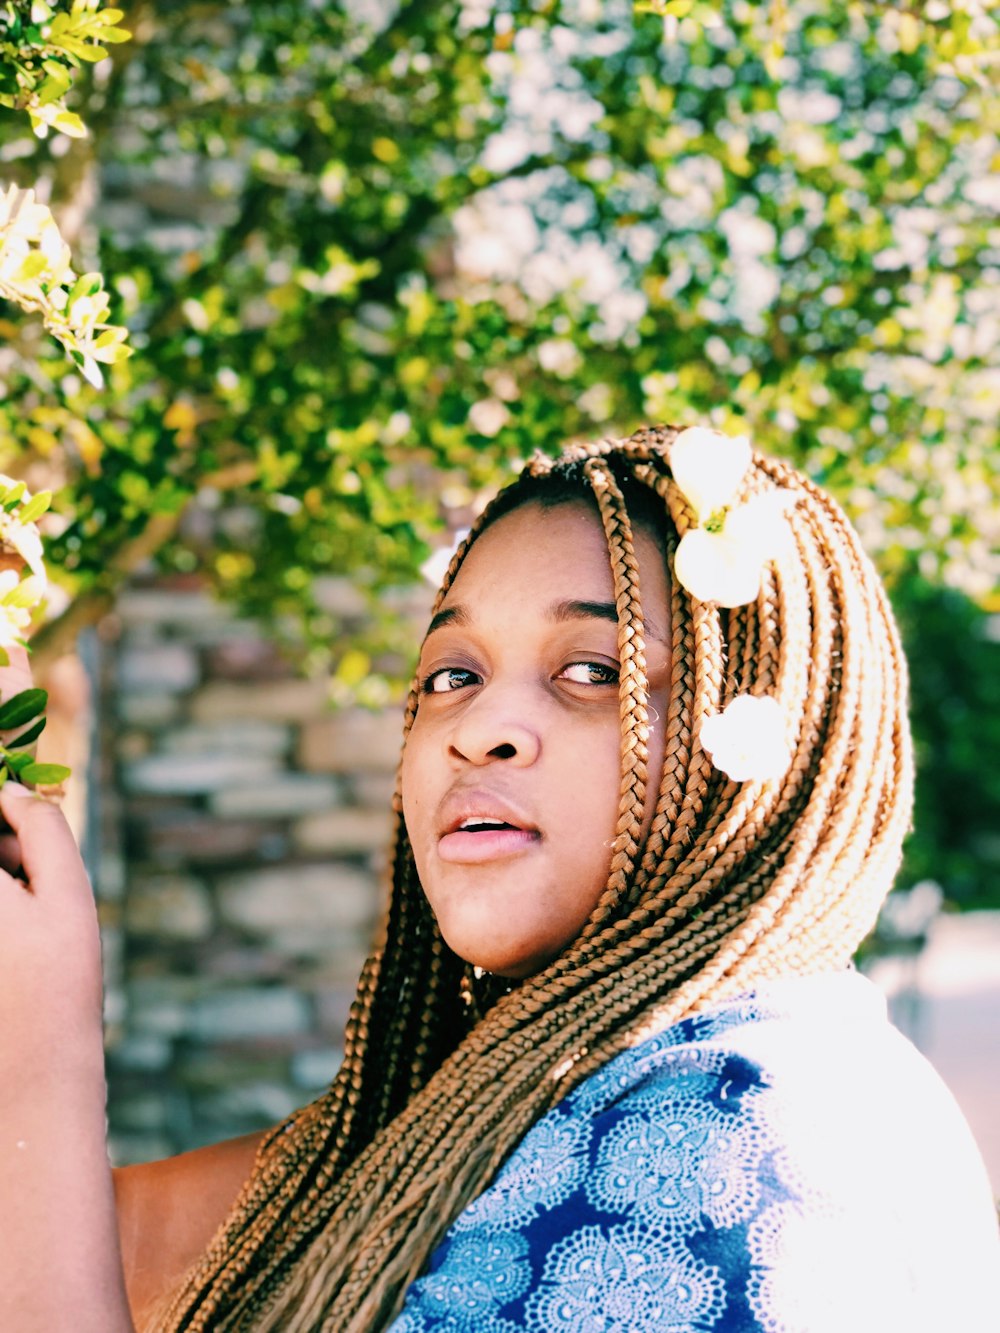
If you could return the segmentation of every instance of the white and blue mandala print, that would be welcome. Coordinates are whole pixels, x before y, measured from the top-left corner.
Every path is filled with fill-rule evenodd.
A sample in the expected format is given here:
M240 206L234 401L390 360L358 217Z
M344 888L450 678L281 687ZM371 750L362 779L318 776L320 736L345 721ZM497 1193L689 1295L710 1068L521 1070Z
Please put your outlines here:
M865 979L845 975L775 983L768 991L719 1005L648 1039L614 1059L566 1097L528 1132L487 1190L455 1221L408 1292L391 1333L832 1333L927 1327L914 1296L915 1319L899 1322L893 1307L907 1281L918 1294L937 1291L930 1264L912 1273L910 1229L899 1226L900 1198L926 1224L909 1157L893 1158L895 1137L873 1137L863 1153L844 1130L845 1107L870 1107L876 1081L880 1100L912 1076L918 1094L904 1096L909 1114L927 1077L905 1057L885 1020L885 1003ZM876 1075L861 1097L845 1075L861 1049ZM893 1200L892 1226L873 1203ZM937 1318L932 1330L960 1325ZM849 1096L834 1096L841 1079Z
M762 1207L762 1179L774 1170L766 1116L767 1089L755 1064L710 1041L711 1023L702 1014L653 1037L609 1063L533 1127L503 1167L493 1184L460 1215L432 1256L427 1272L413 1284L392 1333L703 1333L722 1330L727 1312L740 1315L736 1329L759 1329L746 1292L734 1299L727 1270L738 1262L745 1273L747 1229Z
M552 1209L569 1197L579 1185L586 1168L586 1154L592 1131L591 1121L553 1113L543 1118L509 1159L494 1185L468 1207L455 1222L455 1230L461 1232L486 1227L504 1231L522 1228L545 1211Z

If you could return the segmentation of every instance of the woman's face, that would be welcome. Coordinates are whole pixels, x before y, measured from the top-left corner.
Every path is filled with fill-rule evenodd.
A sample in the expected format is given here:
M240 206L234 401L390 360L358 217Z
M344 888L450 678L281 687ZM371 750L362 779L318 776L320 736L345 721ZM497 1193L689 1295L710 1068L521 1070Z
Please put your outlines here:
M621 762L618 687L617 619L607 545L597 512L581 500L547 509L530 502L497 521L475 542L425 639L419 665L420 701L403 757L403 814L422 885L448 945L461 957L493 973L519 979L538 971L577 937L606 887L618 813ZM650 689L649 774L645 822L651 819L663 754L663 725L669 681L668 596L663 554L652 536L637 528L635 542L646 631L646 657Z

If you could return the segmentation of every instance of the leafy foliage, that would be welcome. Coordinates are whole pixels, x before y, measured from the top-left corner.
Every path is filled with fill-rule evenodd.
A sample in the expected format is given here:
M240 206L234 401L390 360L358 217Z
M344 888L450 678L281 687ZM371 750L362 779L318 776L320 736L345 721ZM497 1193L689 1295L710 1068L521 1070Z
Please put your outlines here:
M905 611L927 583L945 584L964 605L997 611L998 270L992 165L998 156L998 102L986 77L997 48L998 19L976 0L912 9L842 0L791 0L779 8L736 0L636 15L632 0L302 5L280 0L267 5L145 3L129 14L136 40L118 50L90 97L91 138L58 155L57 143L0 137L0 162L52 179L55 203L72 204L83 180L100 184L101 258L133 332L134 358L110 367L111 393L99 398L24 329L0 354L0 441L10 472L52 471L63 525L51 542L71 592L73 624L142 559L208 574L220 591L302 636L313 661L377 696L379 674L403 669L386 588L412 574L446 523L459 524L518 458L576 435L627 431L643 419L706 420L785 455L842 498ZM373 594L373 632L344 639L322 593L329 574L348 573ZM949 835L944 819L923 845L944 865Z
M31 752L21 747L33 744L46 725L41 717L47 702L47 692L40 689L29 689L12 696L0 705L0 733L34 723L11 741L9 745L0 745L0 787L11 777L21 782L35 785L56 786L70 776L71 770L63 765L37 762Z
M34 191L0 187L0 296L29 312L41 312L45 328L60 341L91 384L101 388L103 381L98 362L114 364L131 354L125 344L127 329L109 324L110 304L100 273L75 274L69 249L49 208L35 199ZM122 43L131 35L118 26L124 11L99 8L101 0L73 0L69 10L38 0L9 0L0 14L0 106L27 111L34 132L43 138L52 130L71 137L81 137L87 133L81 118L64 104L80 62L96 63L108 55L104 43Z
M80 116L66 107L65 100L81 62L94 63L107 57L106 45L124 42L132 35L119 26L124 11L112 8L100 9L101 0L73 0L69 8L39 0L8 0L0 14L0 105L28 112L35 133L43 136L50 130L78 138L87 133Z
M21 191L12 185L5 191L0 190L0 295L17 304L23 311L42 313L45 328L62 343L89 382L99 389L103 382L98 363L114 364L131 354L125 343L127 329L109 324L110 303L100 273L76 274L72 268L70 247L64 242L49 208L36 202L32 190Z

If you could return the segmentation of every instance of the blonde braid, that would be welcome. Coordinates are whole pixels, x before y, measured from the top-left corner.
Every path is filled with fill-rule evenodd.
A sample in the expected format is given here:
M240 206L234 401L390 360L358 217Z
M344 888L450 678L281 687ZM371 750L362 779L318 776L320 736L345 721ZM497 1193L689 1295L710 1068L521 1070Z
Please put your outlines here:
M668 563L694 516L669 473L669 449L677 430L650 427L625 440L573 446L557 461L537 457L484 514L452 561L433 611L440 608L467 552L485 528L521 503L591 496L606 534L620 627L622 759L619 816L606 891L580 938L537 975L478 1010L471 1006L467 969L443 942L420 888L403 819L399 778L390 902L378 945L365 966L347 1029L344 1064L329 1093L266 1137L253 1175L208 1251L187 1277L156 1329L304 1333L375 1333L386 1328L446 1227L487 1186L507 1154L561 1096L645 1033L776 976L799 975L844 964L869 927L894 872L910 813L911 759L905 715L905 667L884 593L841 513L828 497L782 462L756 456L745 493L784 487L796 497L788 549L766 573L756 604L727 612L692 599L671 579L671 669L663 764L645 843L640 836L646 800L649 717L640 586L632 536L636 513L648 525L652 505ZM793 757L782 781L733 783L713 767L699 740L700 724L740 693L772 694L780 701ZM404 743L420 702L415 684L405 706Z

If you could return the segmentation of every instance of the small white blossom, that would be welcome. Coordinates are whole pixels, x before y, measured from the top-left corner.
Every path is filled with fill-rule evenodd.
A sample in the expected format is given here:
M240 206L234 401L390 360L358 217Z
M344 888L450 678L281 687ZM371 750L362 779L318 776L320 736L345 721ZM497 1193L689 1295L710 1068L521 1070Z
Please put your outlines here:
M469 408L468 421L473 430L482 435L491 438L497 435L510 419L510 414L505 404L495 397L491 397L476 402Z
M34 524L25 525L18 523L15 516L7 514L0 514L0 546L5 546L17 552L31 570L33 575L44 583L46 577L45 573L41 538Z
M5 650L21 642L31 620L31 610L21 604L17 595L20 583L19 575L13 570L0 571L0 649Z
M669 460L674 480L689 502L701 524L733 503L752 461L752 452L747 436L728 436L709 428L695 427L681 432L671 446Z
M680 433L670 448L670 465L674 480L694 511L698 524L682 536L673 565L678 582L696 599L732 608L757 600L764 565L778 555L789 531L783 517L795 500L789 492L778 490L755 496L741 504L734 503L752 463L752 450L746 436L731 437L708 428L694 427Z
M795 498L786 491L773 491L756 496L730 510L718 531L702 527L689 530L680 541L675 557L674 570L678 582L696 599L730 608L753 602L759 596L763 565L779 554L790 533L784 519Z
M785 735L785 723L781 708L773 697L742 695L732 701L723 712L705 720L700 729L701 744L715 766L736 782L778 780L787 772L791 759L791 754Z

